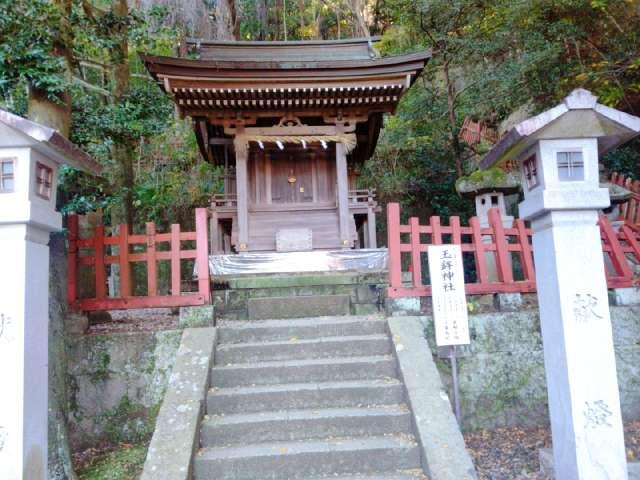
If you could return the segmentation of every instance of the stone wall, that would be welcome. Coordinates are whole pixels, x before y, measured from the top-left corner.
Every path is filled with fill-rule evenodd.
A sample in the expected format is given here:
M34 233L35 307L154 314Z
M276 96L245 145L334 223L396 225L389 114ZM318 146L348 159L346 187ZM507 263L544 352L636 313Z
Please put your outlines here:
M509 311L486 311L493 309L493 299L473 298L474 308L487 313L471 314L469 318L471 343L468 355L458 360L464 431L511 425L529 425L548 423L546 386L538 311L529 304L527 309L524 304ZM640 419L640 306L613 306L611 312L622 412L626 420ZM450 363L448 359L436 359L437 366L452 395ZM426 334L433 353L437 358L432 320L428 317Z
M119 333L75 336L70 340L68 356L69 402L68 431L71 449L75 451L105 442L134 442L149 438L153 431L155 421L173 365L182 333L181 329L151 332Z

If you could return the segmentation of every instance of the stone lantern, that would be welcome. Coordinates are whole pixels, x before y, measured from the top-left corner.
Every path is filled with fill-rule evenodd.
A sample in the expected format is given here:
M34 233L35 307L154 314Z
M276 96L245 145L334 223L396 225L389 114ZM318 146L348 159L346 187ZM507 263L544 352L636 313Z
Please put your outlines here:
M93 173L98 173L99 165L56 131L7 112L0 110L0 363L0 383L3 387L3 393L0 397L0 478L10 480L26 479L47 480L48 354L49 236L51 232L61 229L61 216L56 210L56 175L59 165L68 164Z
M520 167L524 200L519 206L520 216L531 221L549 406L552 433L555 478L565 480L628 479L607 289L598 219L599 211L610 206L609 190L599 183L598 156L640 133L640 119L597 103L596 97L586 90L573 91L560 105L514 126L481 162L482 167L487 168L502 162L516 160Z
M477 171L468 176L460 178L456 183L456 191L465 197L474 199L476 210L476 215L482 228L489 227L488 211L495 207L499 212L503 227L510 229L513 225L514 217L508 214L505 200L505 196L515 194L520 191L519 177L516 172L506 171L496 167L486 171ZM488 280L493 281L499 281L497 270L495 256L492 251L485 252ZM492 236L483 236L483 243L492 243Z

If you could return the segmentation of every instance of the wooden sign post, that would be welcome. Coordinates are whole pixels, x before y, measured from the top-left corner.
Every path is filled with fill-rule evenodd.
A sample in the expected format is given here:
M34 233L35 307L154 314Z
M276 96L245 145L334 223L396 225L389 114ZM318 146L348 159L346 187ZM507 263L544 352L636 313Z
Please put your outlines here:
M470 344L467 306L464 283L464 274L462 262L462 253L459 245L438 245L428 247L429 268L432 290L433 314L435 330L436 343L438 347L448 347L451 362L454 393L454 405L456 417L460 424L461 418L456 358L456 346Z

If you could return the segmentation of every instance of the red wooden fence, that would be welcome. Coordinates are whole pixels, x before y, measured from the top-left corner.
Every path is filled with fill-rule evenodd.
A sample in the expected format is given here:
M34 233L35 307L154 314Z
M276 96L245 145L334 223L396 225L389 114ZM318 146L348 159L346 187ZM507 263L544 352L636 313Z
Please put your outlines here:
M389 258L389 286L387 293L389 297L431 296L431 286L423 284L421 253L426 252L429 246L447 243L459 244L463 253L472 254L476 280L465 284L466 294L534 292L536 288L533 255L530 238L532 234L521 219L516 219L511 228L504 228L498 209L491 209L488 214L489 226L482 228L477 217L472 217L468 226L461 226L459 217L450 217L448 226L442 225L439 216L431 217L428 225L420 225L418 217L411 217L407 225L400 224L400 211L398 203L388 203L387 208L387 223ZM616 232L608 218L602 214L599 221L606 269L607 281L610 288L632 287L637 283L629 263L640 264L640 228L625 224ZM409 253L408 270L411 274L410 282L403 282L402 253ZM495 266L495 279L489 279L488 261ZM515 280L514 269L517 264L520 279Z
M611 176L610 181L632 192L630 199L620 205L619 210L620 210L619 219L632 224L636 225L640 224L640 180L633 181L631 178L625 178L624 175L614 172Z
M129 234L129 226L125 224L120 225L118 235L105 236L103 225L96 226L94 234L91 238L83 239L79 238L78 215L71 215L68 219L69 238L68 259L68 304L74 308L85 311L136 308L145 308L201 305L210 302L210 288L208 258L207 223L207 210L199 207L196 211L196 232L181 232L179 224L172 225L170 233L156 233L155 223L146 223L146 234ZM78 270L80 265L95 266L95 296L91 298L78 298ZM196 263L198 292L181 292L180 260L194 259ZM142 262L147 264L147 296L133 296L131 262ZM171 295L159 295L157 281L157 261L170 261L171 282L170 287ZM107 293L106 266L115 264L119 265L120 295L116 297L109 297ZM196 241L196 249L183 250L180 244L184 241ZM145 245L145 252L130 253L131 245ZM158 251L156 247L158 243L167 243L171 246L169 251ZM80 251L86 249L93 250L90 255L80 255ZM107 250L113 250L113 246L118 248L117 254L108 254Z

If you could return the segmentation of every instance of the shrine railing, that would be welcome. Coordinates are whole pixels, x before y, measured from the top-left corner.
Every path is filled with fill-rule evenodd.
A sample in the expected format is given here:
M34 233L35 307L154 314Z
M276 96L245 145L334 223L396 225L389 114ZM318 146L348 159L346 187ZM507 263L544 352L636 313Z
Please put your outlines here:
M389 203L387 207L387 223L389 258L389 286L387 292L388 297L431 296L428 274L427 250L430 245L459 244L462 250L465 275L465 290L467 294L516 293L534 292L536 288L533 252L531 244L531 231L521 219L515 219L511 228L505 228L498 209L490 209L488 215L488 225L481 226L478 217L471 217L468 226L462 226L459 217L450 217L448 225L443 225L439 216L430 217L428 225L420 225L418 217L410 217L408 224L400 224L400 211L398 203ZM640 228L625 223L616 230L606 216L601 215L599 221L608 287L613 288L631 287L637 284L631 265L640 265Z
M96 226L90 238L79 238L79 217L71 214L68 218L69 239L68 244L68 303L72 308L84 311L137 308L148 308L202 305L210 301L207 230L207 208L197 208L195 215L195 232L182 232L179 224L172 224L169 233L157 233L155 223L147 223L145 234L129 234L129 227L126 223L119 226L117 235L105 235L105 227L101 224ZM187 275L191 279L194 262L197 270L197 291L183 291L181 271L184 261L189 261ZM167 294L160 294L158 286L158 264L163 261L169 263L169 283ZM146 289L139 288L141 273L146 277ZM138 269L137 273L132 271L133 264L146 266ZM112 279L112 288L108 288L108 276ZM191 243L190 248L183 248L183 242ZM94 284L88 293L87 283ZM113 283L118 284L117 288L113 288ZM143 294L135 293L142 290Z
M237 210L237 194L221 193L219 194L215 194L211 196L211 207L215 209Z
M620 186L632 192L632 194L630 198L619 206L619 215L618 219L637 225L640 225L640 180L633 181L631 178L625 178L624 175L615 172L611 175L610 182Z
M354 204L363 204L376 205L376 189L354 189L349 191L349 203Z

